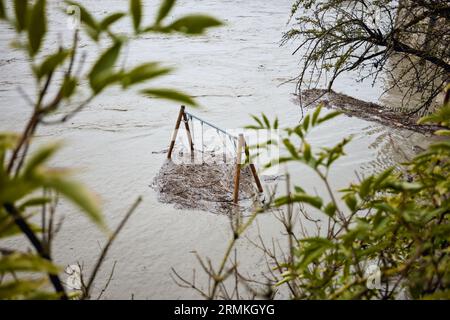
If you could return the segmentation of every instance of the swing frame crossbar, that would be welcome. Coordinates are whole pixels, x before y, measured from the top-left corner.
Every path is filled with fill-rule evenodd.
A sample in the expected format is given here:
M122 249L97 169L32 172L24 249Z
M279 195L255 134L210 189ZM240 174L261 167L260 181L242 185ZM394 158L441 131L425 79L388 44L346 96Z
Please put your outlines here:
M235 136L220 128L203 119L200 118L189 112L185 111L184 112L188 117L192 119L192 118L197 120L201 123L203 123L213 128L227 136L237 141L238 139L239 138Z
M237 141L236 158L234 180L233 203L237 205L239 198L240 175L242 166L242 152L243 148L247 159L249 159L249 151L243 134L241 134L237 137L214 125L186 111L185 106L181 106L180 109L168 151L167 158L171 159L177 136L182 120L185 126L187 137L190 145L191 155L194 158L194 143L188 122L188 118L197 120L202 123L213 128L236 141ZM260 193L264 192L254 164L250 163L249 165L258 190Z

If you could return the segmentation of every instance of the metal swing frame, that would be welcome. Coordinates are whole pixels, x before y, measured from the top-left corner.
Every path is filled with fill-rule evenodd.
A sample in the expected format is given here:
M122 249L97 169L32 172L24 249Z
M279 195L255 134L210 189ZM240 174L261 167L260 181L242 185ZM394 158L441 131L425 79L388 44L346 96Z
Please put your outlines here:
M186 111L185 106L181 106L177 119L175 127L169 147L167 158L171 159L177 136L182 120L185 126L187 137L190 145L191 155L194 158L194 150L193 131L192 134L188 122L188 118L197 120L201 123L203 129L203 125L204 124L213 128L232 139L234 143L237 140L236 157L233 197L233 203L237 204L239 200L239 192L240 176L242 165L242 152L243 148L247 159L249 156L249 151L243 134L241 134L237 137L230 134L224 130ZM260 193L264 192L254 164L250 163L249 165L258 190ZM202 148L203 146L203 130L202 128Z

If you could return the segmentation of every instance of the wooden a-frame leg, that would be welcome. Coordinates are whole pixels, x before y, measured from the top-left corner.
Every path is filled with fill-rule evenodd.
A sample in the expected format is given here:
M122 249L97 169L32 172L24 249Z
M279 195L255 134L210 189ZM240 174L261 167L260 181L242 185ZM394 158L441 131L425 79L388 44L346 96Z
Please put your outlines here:
M233 203L236 204L238 203L239 193L240 174L241 170L241 159L242 149L244 145L244 138L242 134L239 135L238 144L236 158L236 164L235 171L234 184L233 199Z
M249 165L254 179L259 192L261 193L264 191L262 186L258 175L255 167L253 163L250 163ZM249 151L246 143L244 139L244 142L245 154L247 158L250 162Z
M176 123L175 127L170 144L167 157L169 159L171 159L172 153L175 143L177 135L180 125L182 119L184 114L185 106L181 106L178 117Z

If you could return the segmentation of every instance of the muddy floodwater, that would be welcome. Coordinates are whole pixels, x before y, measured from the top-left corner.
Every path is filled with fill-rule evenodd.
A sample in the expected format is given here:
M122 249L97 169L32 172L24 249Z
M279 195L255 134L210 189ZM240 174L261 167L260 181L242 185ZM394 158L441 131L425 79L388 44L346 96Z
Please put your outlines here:
M108 277L113 263L117 262L112 282L103 297L111 299L198 298L194 291L179 288L170 277L172 266L181 274L189 277L198 265L193 252L209 257L214 261L221 257L230 234L228 217L204 211L179 209L173 205L159 202L157 192L150 186L165 160L166 154L160 151L167 149L179 107L175 103L141 97L134 92L112 88L91 103L85 110L65 124L40 127L35 140L39 143L62 139L66 145L54 161L54 165L78 168L77 177L98 194L108 224L114 228L138 195L142 195L144 200L130 220L109 253L95 288L100 289ZM126 48L126 59L120 62L128 66L148 61L162 61L177 68L176 72L152 84L161 87L168 86L181 89L196 97L202 107L192 112L223 128L238 128L252 123L249 115L263 112L269 117L279 116L281 126L296 125L302 115L294 97L295 84L281 84L298 74L299 55L291 56L296 44L279 45L289 17L291 0L268 1L264 0L190 0L179 2L170 19L187 12L206 12L223 20L226 25L203 36L192 38L151 34L140 37ZM352 117L341 116L312 131L310 141L313 146L330 146L349 134L355 136L347 148L347 156L339 161L331 173L332 187L337 190L356 179L356 174L363 176L403 160L403 153L409 156L426 145L428 137L406 130L402 131ZM3 26L0 32L0 84L1 130L21 131L31 110L18 91L18 86L33 96L33 81L25 56L9 47L12 31ZM55 238L54 256L57 263L64 266L81 262L87 271L91 268L106 237L74 208L62 201L58 209L59 218L64 217L61 231ZM379 102L383 83L372 88L371 81L355 83L352 74L347 74L336 83L335 90L366 101ZM239 242L239 256L244 274L256 276L266 267L261 254L247 240ZM52 25L51 32L46 41L46 48L54 50L59 42L71 41L65 18L58 10L52 10L49 20ZM324 188L309 169L300 165L289 166L291 179L311 193L323 193ZM80 1L99 17L114 11L127 10L127 4L120 0L96 1ZM258 223L264 239L280 238L280 226L271 214L260 216ZM87 61L95 59L98 48L83 36L80 50L86 53ZM148 23L154 17L157 1L147 1L145 13ZM11 243L16 246L28 246L25 240L17 238ZM130 31L129 22L124 20L116 26ZM248 233L250 237L258 232L254 226ZM58 1L53 1L49 9L58 7ZM71 106L64 106L60 113L69 111ZM196 280L200 283L205 279L198 275Z

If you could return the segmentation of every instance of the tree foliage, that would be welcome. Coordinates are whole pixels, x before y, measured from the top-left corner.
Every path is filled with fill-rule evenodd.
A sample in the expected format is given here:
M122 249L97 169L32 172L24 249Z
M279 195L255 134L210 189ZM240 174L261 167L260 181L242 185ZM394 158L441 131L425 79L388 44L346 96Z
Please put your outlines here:
M386 84L385 92L395 89L400 91L403 97L402 104L414 112L427 110L433 105L438 94L442 92L450 76L450 52L448 46L450 39L450 2L438 0L402 0L398 1L384 0L371 1L357 0L352 1L336 0L329 1L315 0L297 0L291 9L295 22L294 27L284 35L284 41L293 40L300 43L296 51L302 55L303 66L298 81L299 87L316 85L319 80L327 75L329 89L342 73L353 71L358 72L358 80L371 79L375 82L380 77L385 78Z
M449 298L450 291L450 222L450 140L446 139L432 145L424 152L402 165L402 170L390 168L380 173L368 176L342 190L340 196L345 204L343 208L329 187L328 174L334 162L345 154L343 150L349 139L344 139L333 148L325 148L313 154L306 139L307 131L318 125L324 117L320 117L320 106L311 117L307 116L301 125L288 130L289 134L300 139L300 146L287 137L283 142L290 146L291 155L283 160L300 162L313 169L327 187L329 203L323 197L306 194L301 187L291 194L275 199L274 205L278 207L296 203L311 205L322 212L329 222L326 235L318 234L294 242L292 259L281 265L281 278L277 285L288 283L293 288L291 297L303 299L349 299L374 298L385 299L407 297L416 299L439 298ZM420 120L448 126L450 107L448 101L438 113ZM380 287L372 289L368 283L371 275L366 272L371 264L379 268ZM437 134L446 135L446 130Z
M14 45L26 55L37 84L37 96L32 100L33 112L23 132L19 133L0 132L0 239L23 235L29 242L34 251L22 252L15 249L0 247L0 299L66 299L71 297L60 278L61 268L52 260L52 242L55 231L56 207L59 195L73 204L85 215L108 235L108 240L87 281L83 282L79 298L90 298L92 285L111 244L141 200L137 200L114 232L109 231L96 198L90 191L71 177L69 170L52 168L47 165L61 146L57 143L46 145L29 154L30 144L38 126L55 123L63 123L75 115L110 86L117 85L127 89L165 75L173 70L157 62L147 62L128 69L116 67L125 43L142 34L152 32L177 32L188 35L201 34L211 27L222 25L220 21L205 15L191 15L180 17L168 25L163 24L174 5L175 0L163 0L153 23L146 25L142 1L129 0L128 12L113 12L99 20L88 9L73 1L66 1L68 14L80 13L81 26L75 25L72 44L66 46L62 44L51 52L43 49L50 26L47 20L47 0L29 1L25 0L4 2L0 0L0 23L4 26L10 26L16 33ZM98 55L86 74L75 73L74 69L81 69L84 59L79 59L80 27L84 30L90 39L97 44L106 43L110 46ZM196 102L190 96L170 88L148 88L143 91L144 95L177 101L195 106ZM89 97L67 113L55 120L55 113L79 93L79 86L86 82L90 89ZM112 29L115 23L127 17L132 21L133 30L128 34L116 34ZM57 82L55 76L63 73L63 81ZM40 216L41 225L35 225L32 221L40 221L35 216ZM33 277L26 276L31 272L38 274ZM49 292L49 284L54 288Z
M320 106L314 112L307 115L301 123L294 127L284 129L282 144L287 154L279 159L280 163L293 163L314 171L324 185L326 192L319 194L308 193L299 181L291 181L288 174L287 191L283 196L272 193L269 200L249 217L237 219L232 225L232 237L218 268L207 259L199 258L202 268L209 277L207 289L174 271L176 278L183 287L194 289L207 299L240 299L248 296L273 299L279 291L286 293L293 299L450 299L450 150L449 129L436 132L444 137L441 141L430 145L427 150L399 166L361 179L338 192L332 191L329 173L333 170L335 161L345 156L345 147L351 139L345 138L334 146L325 148L313 148L308 141L308 132L337 115L336 111L324 115ZM280 222L283 230L281 238L267 242L261 233L256 241L248 237L257 249L261 250L267 262L267 269L262 282L260 277L243 275L239 268L244 264L233 254L238 239L242 238L249 227L255 224L256 217L263 213L274 215ZM450 91L447 91L446 101L439 112L421 119L422 122L431 122L450 128ZM255 116L256 123L252 129L271 129L271 122ZM309 228L304 226L307 221L314 222ZM228 287L233 277L234 290ZM313 211L319 220L312 219Z

